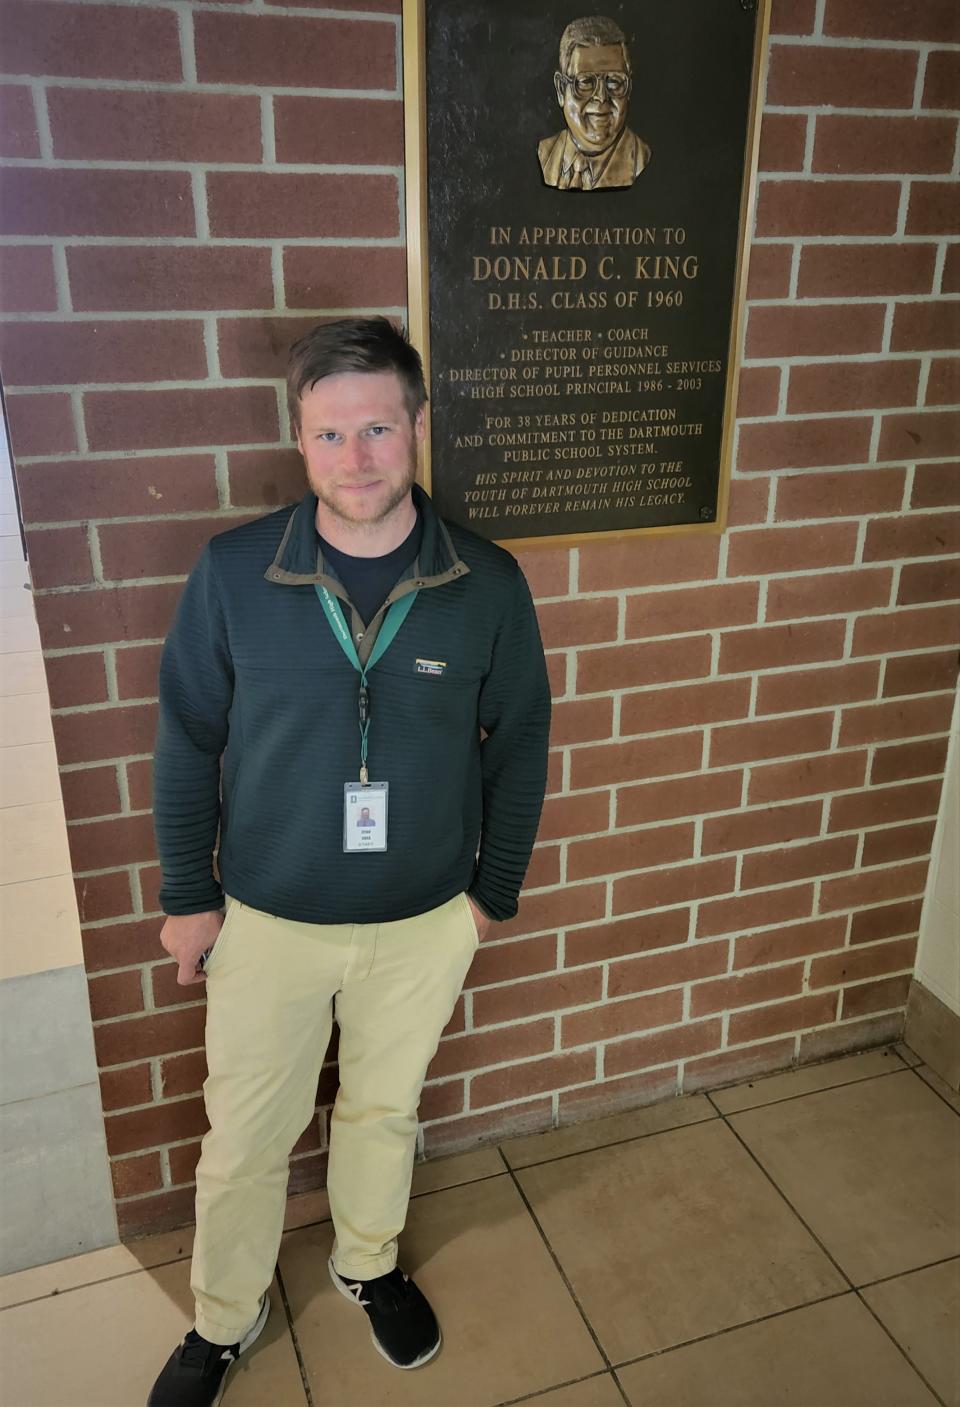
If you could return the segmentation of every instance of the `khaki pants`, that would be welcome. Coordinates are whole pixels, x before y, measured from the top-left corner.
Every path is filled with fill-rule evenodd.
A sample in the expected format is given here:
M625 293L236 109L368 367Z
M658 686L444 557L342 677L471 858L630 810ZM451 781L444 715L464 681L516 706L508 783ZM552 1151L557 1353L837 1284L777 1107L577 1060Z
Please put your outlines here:
M272 1280L281 1238L291 1149L314 1115L318 1078L335 1014L340 1030L340 1086L332 1115L327 1186L335 1232L334 1255L336 1270L352 1278L372 1278L389 1272L397 1262L397 1238L405 1223L415 1151L418 1106L425 1073L453 1011L479 940L467 897L461 894L437 908L411 919L368 925L321 925L285 920L228 899L224 925L208 961L206 1039L209 1074L203 1089L209 1123L197 1172L196 1235L191 1278L199 1334L215 1343L233 1343L255 1319L260 1298Z

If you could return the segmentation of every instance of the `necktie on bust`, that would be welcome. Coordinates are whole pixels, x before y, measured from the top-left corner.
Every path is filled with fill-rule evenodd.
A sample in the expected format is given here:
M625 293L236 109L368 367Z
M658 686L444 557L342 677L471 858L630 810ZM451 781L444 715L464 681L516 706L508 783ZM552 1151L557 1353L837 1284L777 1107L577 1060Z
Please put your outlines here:
M581 189L589 185L589 166L587 160L582 154L578 154L569 168L561 176L558 188L567 189ZM588 179L584 180L585 173Z

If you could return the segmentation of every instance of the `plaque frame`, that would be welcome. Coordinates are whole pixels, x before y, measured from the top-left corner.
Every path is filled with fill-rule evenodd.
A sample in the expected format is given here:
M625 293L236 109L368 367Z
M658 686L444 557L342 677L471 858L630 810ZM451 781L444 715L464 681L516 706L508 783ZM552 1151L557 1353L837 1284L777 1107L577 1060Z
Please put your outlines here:
M545 546L574 546L584 543L642 536L717 533L726 531L737 403L741 368L750 248L749 234L753 227L756 207L761 116L759 97L764 88L769 50L769 37L772 0L738 0L743 9L757 11L752 64L732 310L728 348L728 372L724 397L716 519L710 522L662 525L504 539L499 543L509 550ZM421 356L428 395L431 387L426 75L425 0L402 0L402 88L404 111L406 255L408 325L409 337ZM419 478L429 494L432 485L431 414L428 404Z

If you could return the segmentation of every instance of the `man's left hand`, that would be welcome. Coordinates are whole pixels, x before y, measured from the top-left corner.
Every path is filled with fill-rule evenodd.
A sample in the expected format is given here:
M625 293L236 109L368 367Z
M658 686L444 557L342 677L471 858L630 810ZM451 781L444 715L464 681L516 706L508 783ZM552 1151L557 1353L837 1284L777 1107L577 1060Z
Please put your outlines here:
M468 902L473 915L479 937L481 942L485 939L493 922L478 906L467 894Z

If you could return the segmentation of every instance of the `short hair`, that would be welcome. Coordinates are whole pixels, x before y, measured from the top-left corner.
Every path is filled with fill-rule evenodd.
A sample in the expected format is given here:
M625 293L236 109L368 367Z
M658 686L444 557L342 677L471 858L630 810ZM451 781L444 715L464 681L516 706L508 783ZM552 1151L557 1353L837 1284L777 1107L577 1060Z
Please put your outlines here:
M395 327L385 316L345 318L318 325L291 346L287 374L288 407L295 426L300 427L301 398L304 392L326 377L346 372L376 373L388 370L396 373L401 380L406 407L412 422L427 399L421 358L410 342L404 329Z
M576 19L569 23L563 32L560 42L560 71L566 75L573 51L576 47L590 45L618 45L622 47L626 72L631 73L630 60L626 35L616 21L606 16L589 16Z

